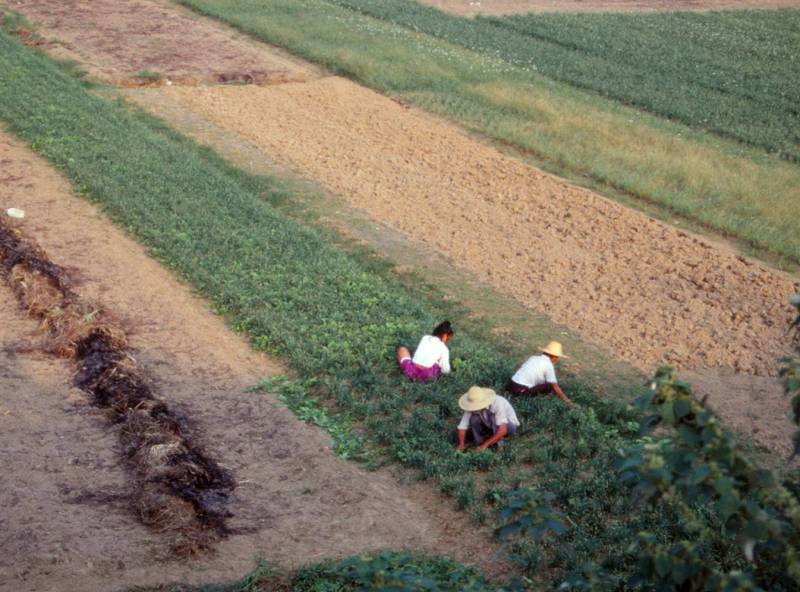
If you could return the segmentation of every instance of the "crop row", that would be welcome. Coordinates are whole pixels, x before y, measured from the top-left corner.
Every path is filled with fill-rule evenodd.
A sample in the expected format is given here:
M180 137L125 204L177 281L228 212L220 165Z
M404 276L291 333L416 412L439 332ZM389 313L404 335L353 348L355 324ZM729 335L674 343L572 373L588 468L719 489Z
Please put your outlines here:
M409 0L386 3L379 0L329 0L336 4L424 33L568 83L667 117L778 153L794 161L800 160L800 87L796 83L800 70L797 59L800 46L800 10L731 12L574 15L538 15L469 19L449 15Z
M258 348L283 356L298 374L313 381L314 397L322 397L363 432L368 443L385 458L411 467L484 521L513 488L535 484L551 492L573 526L556 544L519 539L512 555L529 574L544 573L557 578L591 560L604 559L608 570L624 575L634 560L627 547L637 531L648 530L667 542L683 532L667 506L635 510L613 468L618 449L634 436L638 425L620 405L597 400L586 386L574 380L565 386L582 407L574 410L548 398L515 400L523 424L520 436L500 453L456 454L452 431L459 414L455 398L472 384L500 387L515 365L489 337L471 329L466 319L456 319L458 331L452 350L462 361L454 375L432 385L414 385L401 378L392 355L399 343L411 344L448 310L442 301L426 301L356 256L333 247L323 233L297 223L268 205L268 197L281 197L282 183L246 176L148 116L95 96L48 60L0 32L0 118L69 177L75 186L150 248L152 253L214 303ZM729 542L722 538L710 542L709 557L727 564L738 561Z

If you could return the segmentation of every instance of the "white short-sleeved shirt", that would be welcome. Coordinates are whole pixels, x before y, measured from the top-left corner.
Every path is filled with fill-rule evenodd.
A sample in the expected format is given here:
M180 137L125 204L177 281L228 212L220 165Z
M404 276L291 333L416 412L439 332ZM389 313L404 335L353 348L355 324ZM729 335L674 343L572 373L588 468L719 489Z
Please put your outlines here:
M430 368L435 364L439 364L442 374L448 374L451 370L449 360L449 351L445 343L437 336L427 335L422 337L416 349L412 359L414 363L426 368Z
M544 384L557 384L557 381L553 364L547 355L542 354L530 357L517 371L511 378L513 382L526 387L532 387Z
M506 424L511 424L518 427L520 423L514 410L509 401L500 395L497 395L491 405L487 408L490 413L494 414L495 420L495 425L499 426ZM470 417L473 413L481 413L482 410L473 412L467 411L464 413L458 426L459 431L468 429Z

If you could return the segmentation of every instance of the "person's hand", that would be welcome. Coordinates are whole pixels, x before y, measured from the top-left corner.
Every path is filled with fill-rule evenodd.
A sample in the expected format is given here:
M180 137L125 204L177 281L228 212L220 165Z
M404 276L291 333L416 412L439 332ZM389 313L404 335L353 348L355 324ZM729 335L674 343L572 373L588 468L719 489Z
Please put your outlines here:
M465 446L463 445L458 445L457 448L457 452L463 452L465 450Z
M479 448L477 449L482 451L487 449L487 445L485 444L483 444L478 447Z

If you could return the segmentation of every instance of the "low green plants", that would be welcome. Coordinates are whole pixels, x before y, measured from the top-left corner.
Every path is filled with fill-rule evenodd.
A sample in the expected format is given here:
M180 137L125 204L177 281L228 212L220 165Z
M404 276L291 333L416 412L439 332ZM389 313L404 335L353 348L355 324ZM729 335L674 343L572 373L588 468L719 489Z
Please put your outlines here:
M293 580L294 592L362 592L375 591L398 592L503 592L500 588L491 585L475 570L462 566L450 560L396 552L386 552L375 555L367 555L305 567L298 571Z
M495 56L519 68L567 83L696 127L706 129L773 152L797 162L800 158L795 130L800 126L800 117L794 108L800 99L800 91L794 81L795 74L793 53L799 45L800 10L599 14L537 14L469 19L448 14L412 0L399 0L389 3L378 0L328 0L329 2L417 32L424 33L484 55Z

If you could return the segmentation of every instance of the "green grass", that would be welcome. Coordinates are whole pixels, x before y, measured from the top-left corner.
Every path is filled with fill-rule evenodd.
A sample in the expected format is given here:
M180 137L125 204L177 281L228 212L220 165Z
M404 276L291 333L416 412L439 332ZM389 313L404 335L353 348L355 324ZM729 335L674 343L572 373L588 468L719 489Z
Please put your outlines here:
M219 310L260 349L282 356L297 374L315 383L311 395L357 424L369 448L387 462L401 463L447 494L479 520L498 525L493 513L520 485L535 485L554 494L554 502L573 525L559 541L519 539L509 549L523 571L544 585L593 561L603 562L611 573L625 575L635 559L627 548L636 532L647 529L666 542L683 533L668 506L636 509L613 469L619 450L637 437L636 417L614 402L597 399L586 385L576 378L562 383L582 408L569 408L552 397L514 400L522 425L518 436L500 453L457 454L454 449L454 429L459 417L456 397L474 383L500 388L515 367L500 345L460 314L455 317L454 357L462 358L456 373L430 385L409 384L397 370L393 352L398 344L412 344L454 308L446 302L422 299L414 290L394 282L389 274L333 247L324 234L296 223L269 205L270 200L285 201L280 184L270 179L248 177L146 115L95 96L49 60L0 31L0 120L65 173L77 190L95 202ZM727 567L740 561L733 543L721 536L709 558Z
M551 79L505 59L490 43L474 51L463 46L483 43L483 37L468 27L488 27L487 22L437 16L435 10L408 27L390 21L414 4L405 2L357 2L360 9L377 13L380 19L341 5L345 1L305 0L180 0L183 4L232 24L255 37L280 46L371 87L448 118L543 161L552 171L589 183L612 196L618 193L657 206L781 257L800 263L800 167L776 156L647 113ZM459 26L451 32L434 31L439 37L422 31L441 26L441 17ZM513 31L490 26L513 38Z

